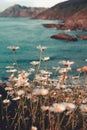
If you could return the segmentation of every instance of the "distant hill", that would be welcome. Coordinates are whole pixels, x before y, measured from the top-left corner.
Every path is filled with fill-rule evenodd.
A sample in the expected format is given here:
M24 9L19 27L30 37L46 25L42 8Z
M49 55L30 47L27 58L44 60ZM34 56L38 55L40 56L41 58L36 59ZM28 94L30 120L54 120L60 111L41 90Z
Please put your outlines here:
M15 6L12 6L6 9L2 12L0 13L0 17L27 17L31 18L36 16L37 15L41 12L45 10L45 8L40 8L28 7L17 5L13 5Z
M70 1L66 1L58 4L42 12L33 18L42 19L58 19L65 20L73 15L82 9L87 7L87 0L68 0Z

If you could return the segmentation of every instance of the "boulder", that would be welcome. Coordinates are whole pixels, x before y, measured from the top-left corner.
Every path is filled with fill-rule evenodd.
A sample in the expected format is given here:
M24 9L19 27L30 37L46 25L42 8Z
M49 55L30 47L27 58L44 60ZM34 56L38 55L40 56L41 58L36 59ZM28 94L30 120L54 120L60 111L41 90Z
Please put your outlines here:
M87 40L87 35L77 35L77 37L83 40Z
M73 36L67 35L69 34L66 34L62 33L64 34L61 33L51 36L51 38L56 39L66 40L71 41L77 41L77 38Z
M62 29L62 27L65 25L59 24L43 24L43 26L47 28L51 28Z

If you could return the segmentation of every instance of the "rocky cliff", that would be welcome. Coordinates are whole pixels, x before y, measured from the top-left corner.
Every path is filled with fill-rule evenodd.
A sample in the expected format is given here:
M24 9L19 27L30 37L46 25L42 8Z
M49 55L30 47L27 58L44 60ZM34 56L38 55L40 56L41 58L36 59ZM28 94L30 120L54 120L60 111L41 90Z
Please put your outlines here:
M82 9L70 17L66 19L64 23L62 24L43 24L44 27L50 28L54 28L64 30L78 30L76 29L83 30L87 30L87 8L83 8L85 9Z
M68 0L70 1L66 1L58 4L53 7L46 10L42 12L38 15L34 18L41 19L60 19L65 21L65 20L73 15L82 9L87 7L87 0Z
M28 7L30 8L23 6L17 5L13 5L15 6L12 6L8 8L2 12L0 13L0 17L27 17L31 18L36 16L37 15L41 12L45 10L45 8L40 8Z
M87 8L85 8L81 10L74 14L73 16L69 17L70 18L65 21L65 26L69 28L74 29L74 30L77 29L87 30Z
M44 13L41 13L39 14L37 18L41 18L39 17L43 18L46 19L44 18L57 19L61 19L65 22L62 24L53 24L43 25L46 27L51 27L59 29L68 30L68 29L71 30L76 30L78 29L83 30L87 30L87 0L70 0L65 2L64 2L57 5L52 8L48 9L46 15L42 15L43 16L41 17L42 16L40 15ZM53 13L50 17L51 12L56 14L53 15ZM44 12L46 12L45 10ZM49 16L48 14L49 12ZM59 11L60 10L62 11Z

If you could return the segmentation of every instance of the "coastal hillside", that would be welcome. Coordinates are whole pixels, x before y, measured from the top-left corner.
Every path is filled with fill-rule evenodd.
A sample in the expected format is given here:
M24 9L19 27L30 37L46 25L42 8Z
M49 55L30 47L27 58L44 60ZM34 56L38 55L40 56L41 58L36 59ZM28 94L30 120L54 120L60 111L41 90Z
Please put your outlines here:
M29 7L22 6L18 5L13 5L15 6L12 6L6 9L2 12L0 13L0 17L27 17L31 18L36 16L37 15L41 12L45 10L45 8L41 8Z
M35 17L35 18L40 19L58 19L65 20L73 15L84 8L86 8L87 6L87 0L68 0L70 1L66 1L58 4L40 13L40 14Z
M43 24L44 27L50 28L54 28L64 30L79 30L77 29L82 30L87 30L87 7L83 9L82 9L70 17L66 19L63 23L64 24Z
M67 26L69 28L78 29L87 30L87 8L85 8L76 13L68 19L65 21L65 26Z

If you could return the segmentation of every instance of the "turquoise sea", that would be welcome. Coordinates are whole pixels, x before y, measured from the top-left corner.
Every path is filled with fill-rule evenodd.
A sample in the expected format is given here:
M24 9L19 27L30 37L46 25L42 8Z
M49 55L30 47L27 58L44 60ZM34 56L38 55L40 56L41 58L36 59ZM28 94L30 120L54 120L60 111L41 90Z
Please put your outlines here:
M58 21L50 20L34 20L26 18L0 18L0 79L5 79L8 77L5 67L13 64L14 60L13 61L13 56L12 51L11 51L6 47L11 46L19 46L20 48L20 49L16 51L17 59L17 61L21 69L27 70L31 67L30 62L39 60L39 51L36 47L39 45L46 46L47 48L48 49L43 52L43 56L49 56L50 58L49 62L47 63L48 69L49 70L51 70L53 66L59 66L59 64L58 62L62 60L68 60L76 62L74 63L76 64L72 65L72 72L76 72L76 69L87 64L87 62L84 60L87 59L87 41L78 39L79 40L75 42L71 42L60 40L51 39L50 36L61 32L62 34L63 32L71 35L82 34L87 34L87 32L85 31L78 30L76 31L67 31L45 28L44 29L43 24L48 23L58 23Z

